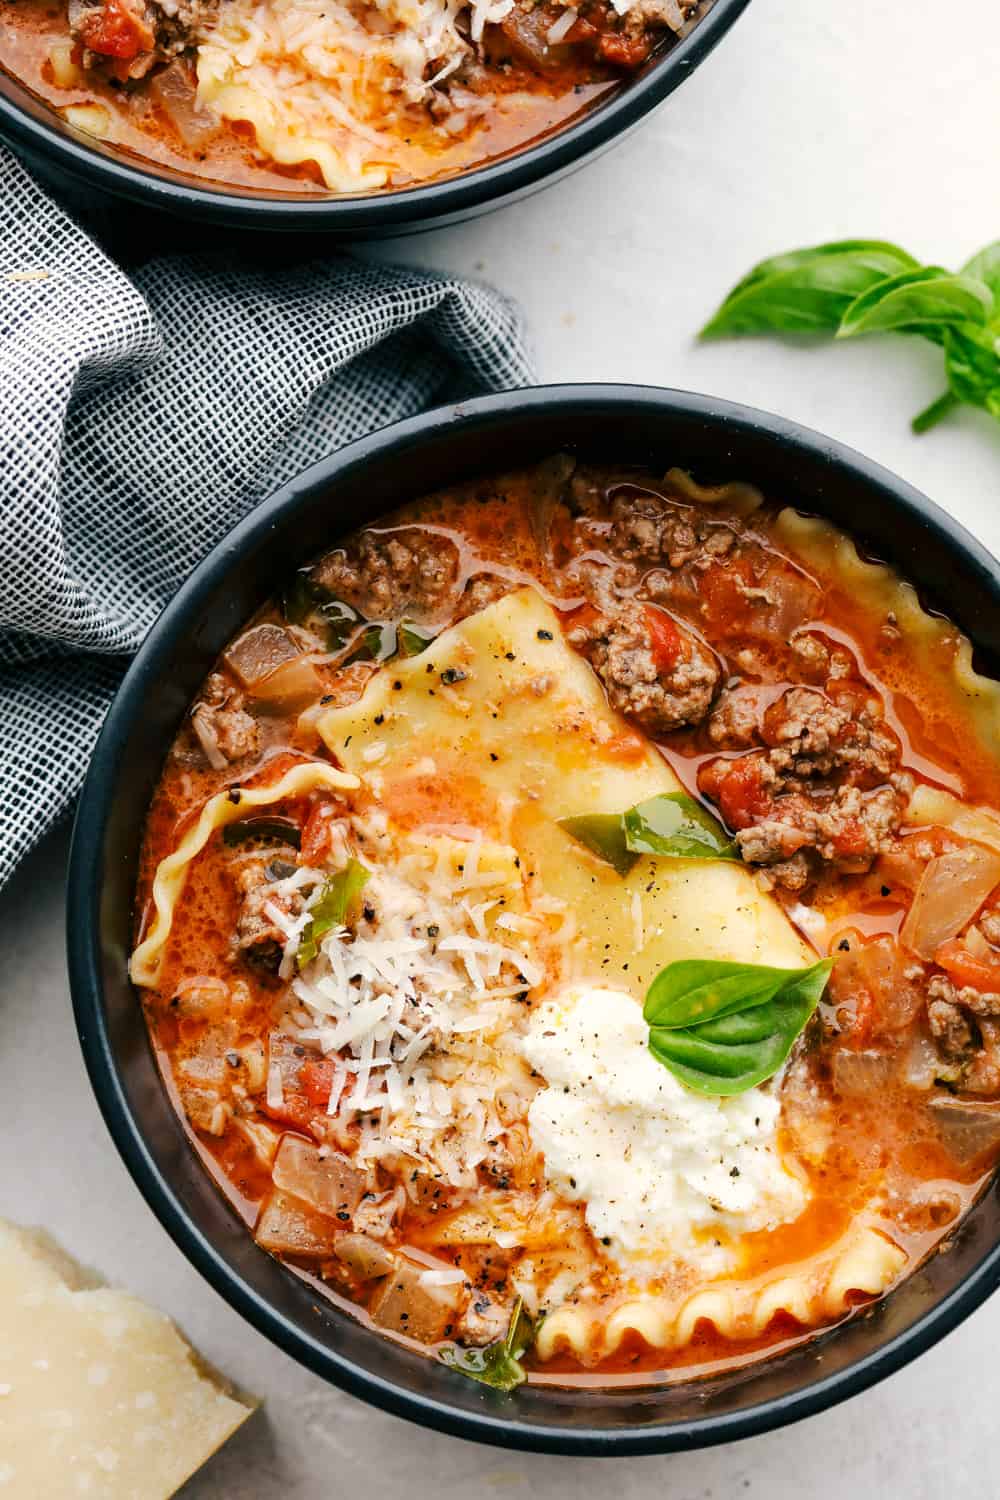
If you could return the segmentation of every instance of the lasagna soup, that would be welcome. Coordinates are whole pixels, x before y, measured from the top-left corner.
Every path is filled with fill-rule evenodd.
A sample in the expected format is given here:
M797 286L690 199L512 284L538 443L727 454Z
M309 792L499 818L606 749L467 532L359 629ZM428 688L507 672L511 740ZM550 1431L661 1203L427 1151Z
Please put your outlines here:
M200 178L286 193L357 194L401 187L474 168L529 143L596 102L697 20L705 0L291 0L0 0L0 63L52 106L72 125L121 148Z
M995 758L998 687L972 670L970 644L887 567L862 559L847 537L738 483L704 489L686 474L592 467L562 454L533 468L440 492L350 536L291 578L220 655L170 748L145 827L132 967L164 1078L198 1152L261 1247L366 1323L501 1391L529 1381L606 1383L688 1378L787 1348L878 1299L943 1241L986 1182L1000 1150L1000 813Z

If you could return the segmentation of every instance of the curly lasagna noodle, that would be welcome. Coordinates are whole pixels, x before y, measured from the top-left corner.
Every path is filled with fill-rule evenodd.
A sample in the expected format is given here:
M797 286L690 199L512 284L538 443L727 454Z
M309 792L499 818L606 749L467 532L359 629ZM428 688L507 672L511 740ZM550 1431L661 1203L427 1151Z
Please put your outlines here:
M696 21L701 0L295 0L68 0L0 0L0 61L78 127L103 139L200 177L288 192L357 194L398 187L468 169L526 144L593 104Z
M170 749L145 830L132 968L160 1063L199 1150L261 1247L377 1329L500 1389L528 1380L682 1378L781 1350L878 1298L943 1241L986 1182L1000 1150L1000 819L995 759L999 690L973 671L968 643L887 568L862 561L848 539L737 484L704 490L684 474L588 467L563 454L529 471L479 481L423 500L352 536L289 580L220 656Z

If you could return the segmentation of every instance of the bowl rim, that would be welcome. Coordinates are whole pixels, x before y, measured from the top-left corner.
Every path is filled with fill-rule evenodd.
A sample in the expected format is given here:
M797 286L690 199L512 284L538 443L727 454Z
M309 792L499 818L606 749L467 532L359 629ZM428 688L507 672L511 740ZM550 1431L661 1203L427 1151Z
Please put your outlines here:
M175 181L143 167L142 158L104 153L58 127L47 105L45 118L35 118L16 101L0 92L0 135L99 189L166 211L211 223L269 230L328 231L360 235L367 231L402 232L416 224L425 228L528 193L580 164L634 126L682 83L727 32L751 0L715 0L711 9L640 77L624 81L606 102L600 102L526 147L454 176L389 192L308 200L259 196L214 185Z
M437 1397L398 1388L290 1323L238 1275L193 1221L153 1157L125 1095L103 1010L99 924L104 836L119 773L117 753L161 671L187 633L198 606L254 542L266 537L276 521L334 482L341 471L364 464L373 456L441 438L458 427L473 428L559 409L561 415L585 415L595 407L645 410L701 420L722 430L733 427L764 434L776 444L846 472L910 510L984 572L1000 609L1000 564L976 538L911 484L849 447L786 418L740 404L670 388L614 384L556 384L503 392L433 409L352 442L277 489L223 537L194 570L154 624L126 674L105 719L79 799L67 874L67 955L75 1021L87 1071L108 1130L137 1187L169 1236L213 1288L262 1335L321 1377L391 1413L455 1436L522 1450L584 1456L637 1455L687 1450L758 1435L817 1413L864 1390L911 1361L954 1329L1000 1285L1000 1240L987 1249L961 1282L937 1304L877 1349L844 1368L746 1410L628 1428L566 1427L537 1422L510 1423L502 1413L460 1411Z

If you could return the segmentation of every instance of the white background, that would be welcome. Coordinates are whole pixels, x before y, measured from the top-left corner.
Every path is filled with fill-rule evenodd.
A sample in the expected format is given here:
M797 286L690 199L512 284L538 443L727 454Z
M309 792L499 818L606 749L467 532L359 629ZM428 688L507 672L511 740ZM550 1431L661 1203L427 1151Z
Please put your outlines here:
M893 238L921 258L955 267L1000 232L997 160L1000 143L1000 3L996 0L754 0L727 39L650 123L599 162L526 204L460 228L377 248L378 256L484 276L521 300L532 327L543 379L640 381L685 387L752 403L813 425L875 457L921 487L1000 553L1000 428L979 413L964 413L922 439L911 437L907 421L941 390L939 356L931 347L901 339L804 349L757 341L697 346L692 336L728 288L756 259L780 250L839 237ZM401 1500L539 1497L543 1500L603 1500L610 1485L619 1500L780 1500L877 1494L917 1500L963 1500L997 1493L995 1351L1000 1335L1000 1300L989 1304L927 1356L870 1393L792 1429L726 1448L662 1459L569 1460L504 1453L424 1432L364 1406L305 1373L244 1325L190 1268L146 1209L111 1146L87 1086L71 1022L62 943L62 880L67 839L57 834L27 863L0 901L5 964L0 1009L4 1136L0 1165L0 1214L46 1225L80 1258L169 1311L210 1359L265 1400L265 1407L184 1492L188 1497Z

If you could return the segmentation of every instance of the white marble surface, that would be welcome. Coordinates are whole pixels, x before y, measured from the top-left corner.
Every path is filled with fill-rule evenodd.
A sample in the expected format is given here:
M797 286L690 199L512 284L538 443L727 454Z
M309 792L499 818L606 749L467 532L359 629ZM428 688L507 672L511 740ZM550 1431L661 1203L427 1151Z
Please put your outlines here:
M759 256L801 244L849 236L895 238L921 257L953 265L1000 232L996 168L1000 123L1000 4L987 0L946 7L928 0L755 0L727 40L661 113L620 148L569 181L500 216L372 252L487 276L521 299L534 329L542 377L553 380L620 379L684 386L758 404L819 427L869 453L921 486L1000 552L1000 429L973 412L921 439L911 437L907 422L941 387L935 351L903 340L801 350L761 342L696 347L691 336L732 282ZM995 1395L988 1375L1000 1331L1000 1300L989 1304L927 1356L865 1396L782 1433L689 1456L604 1462L519 1456L423 1432L328 1388L253 1334L188 1266L145 1207L111 1146L88 1088L72 1027L62 944L62 876L68 840L59 833L31 858L0 902L5 975L0 1005L5 1133L0 1162L0 1214L47 1225L82 1259L171 1312L208 1357L266 1400L263 1410L184 1492L193 1499L318 1500L350 1494L383 1497L539 1496L547 1500L599 1500L611 1483L623 1500L839 1497L861 1492L930 1500L994 1495Z

